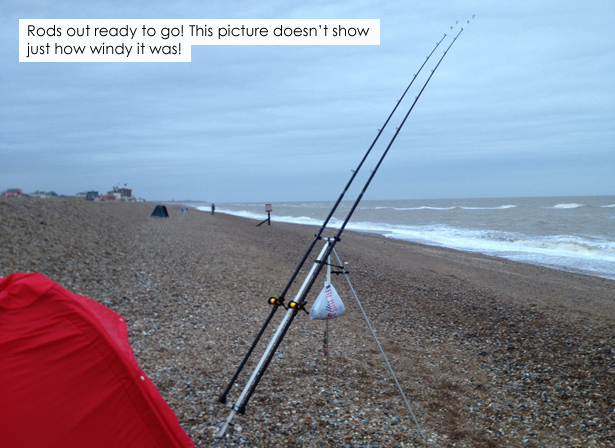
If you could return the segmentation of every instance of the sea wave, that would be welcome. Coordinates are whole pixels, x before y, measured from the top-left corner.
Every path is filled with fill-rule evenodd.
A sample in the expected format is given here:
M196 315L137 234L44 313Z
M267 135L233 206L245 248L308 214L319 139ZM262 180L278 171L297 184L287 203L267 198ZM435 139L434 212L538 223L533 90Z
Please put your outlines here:
M377 207L373 208L376 210L380 210L384 209L400 211L423 210L451 210L456 208L458 208L454 206L446 207L424 206L421 206L417 207Z
M585 204L571 203L565 203L561 204L558 204L552 207L554 209L573 209L581 207L585 206L583 205Z
M541 209L545 212L534 212L521 202L516 205L502 201L500 205L492 207L487 202L470 208L471 202L461 206L457 204L441 204L446 206L407 204L412 207L393 207L388 204L364 204L361 208L364 212L360 222L352 220L347 225L348 230L380 234L386 237L490 255L512 260L615 279L615 239L610 231L606 231L600 224L593 227L555 226L545 225L557 221L557 217L562 216L561 212L547 210L573 209L586 206L582 203L562 201L554 206L546 201L536 205L535 210ZM286 203L278 205L275 221L320 227L329 205L324 203L298 203L293 209L285 208L292 204ZM227 207L221 203L215 211L260 221L266 218L266 213L252 204L231 204ZM489 214L489 220L485 222L482 215L472 210L504 210L522 207L523 215L494 212ZM397 210L434 210L433 214L438 215L437 211L444 210L440 216L433 217L430 213L396 213ZM330 219L329 228L341 228L343 217ZM506 220L521 220L519 226L504 226L498 216ZM527 225L523 220L528 213L533 217L535 225ZM447 210L464 208L470 211L448 215ZM324 213L312 213L312 204L315 209L322 208ZM210 212L210 206L196 207L205 212ZM444 215L455 216L448 224L441 221L449 218ZM557 235L556 232L572 232L567 235ZM571 211L563 214L568 217L575 212ZM472 216L480 218L478 224ZM603 207L615 207L614 203ZM597 206L588 209L599 210ZM415 219L418 215L426 218Z
M386 237L451 248L471 252L476 252L511 260L568 270L588 273L605 278L615 279L615 242L601 239L582 238L568 235L552 236L529 236L508 232L485 230L474 230L450 227L443 225L435 226L419 226L415 228L397 228L387 233L383 233Z
M612 204L608 205L603 205L599 207L603 208L615 208L615 204Z
M310 208L319 209L323 207L324 206L328 206L328 204L329 203L325 204L318 202L314 202L316 203L280 203L275 205L280 207L297 208Z
M365 222L352 224L352 230L379 233L386 237L489 255L521 262L529 263L561 269L586 273L615 280L615 242L597 238L584 238L566 235L550 236L529 236L512 232L468 229L443 225L411 226L392 226Z
M460 206L449 206L445 207L431 206L405 207L388 207L382 206L378 207L374 207L375 210L379 210L384 209L400 211L425 210L451 210L455 209L472 210L500 210L514 208L519 206L510 204L509 205L505 205L490 207L482 207Z
M615 262L615 243L597 240L593 241L567 236L562 236L558 237L546 237L543 239L524 239L516 241L515 243L533 249L538 249L571 256L580 256L605 260Z
M468 210L501 210L505 209L516 208L517 206L518 205L514 205L510 204L511 205L505 205L493 207L476 207L464 206L460 206L461 209Z

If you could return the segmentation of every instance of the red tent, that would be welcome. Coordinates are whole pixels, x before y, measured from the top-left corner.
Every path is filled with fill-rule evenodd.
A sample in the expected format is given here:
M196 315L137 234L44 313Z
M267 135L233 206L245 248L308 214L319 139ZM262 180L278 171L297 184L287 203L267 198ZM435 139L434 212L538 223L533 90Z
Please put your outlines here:
M17 273L0 279L0 447L82 447L95 448L144 447L195 447L180 425L177 418L154 385L140 369L129 344L126 324L123 317L91 299L74 294L42 275Z

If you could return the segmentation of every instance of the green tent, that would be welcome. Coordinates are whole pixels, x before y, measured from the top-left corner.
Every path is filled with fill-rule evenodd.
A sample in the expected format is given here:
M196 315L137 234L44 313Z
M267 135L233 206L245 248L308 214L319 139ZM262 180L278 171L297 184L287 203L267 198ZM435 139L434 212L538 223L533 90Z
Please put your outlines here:
M169 215L166 206L162 205L157 205L154 210L150 216L151 217L159 217L164 219L165 218L169 217Z

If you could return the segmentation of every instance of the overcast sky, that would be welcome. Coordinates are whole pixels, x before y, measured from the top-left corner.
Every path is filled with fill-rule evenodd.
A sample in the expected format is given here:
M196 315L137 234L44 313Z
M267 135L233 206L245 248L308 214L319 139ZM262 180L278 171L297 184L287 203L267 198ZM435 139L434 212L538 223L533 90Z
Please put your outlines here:
M342 0L290 1L114 1L107 2L3 0L0 19L0 190L18 187L27 192L50 189L65 195L87 190L105 191L127 183L137 196L150 200L191 199L217 202L335 200L410 79L445 32L475 15L442 63L409 118L368 191L367 199L596 195L615 195L615 2L606 0L567 1L525 0L512 2L419 0L359 1ZM39 19L102 18L123 19L380 19L381 43L377 46L193 46L191 63L18 63L18 19ZM390 132L383 135L383 147L404 115L394 117Z

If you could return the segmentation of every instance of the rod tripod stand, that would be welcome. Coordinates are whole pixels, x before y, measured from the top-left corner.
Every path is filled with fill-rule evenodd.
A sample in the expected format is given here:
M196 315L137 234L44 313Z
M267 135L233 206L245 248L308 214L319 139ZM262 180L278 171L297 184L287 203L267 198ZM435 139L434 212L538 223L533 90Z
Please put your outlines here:
M247 401L252 394L262 374L267 367L285 332L285 327L292 314L293 318L299 310L289 307L283 319L253 372L248 382L245 386L237 402L233 404L226 401L226 396L234 383L234 379L219 400L231 408L231 412L215 438L220 438L224 437L236 414L244 412ZM349 287L362 313L364 319L381 353L399 392L403 399L422 438L425 438L417 419L384 351L351 282L349 277L335 249L331 247L331 252L335 255L342 273L345 277ZM299 291L295 300L300 297L308 281L314 273L316 266L322 263L323 255L333 239L326 238L327 243L323 247ZM323 348L325 356L327 378L329 374L328 369L328 320L326 320L326 330ZM331 269L330 257L327 257L327 280L330 284Z

